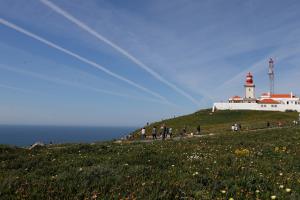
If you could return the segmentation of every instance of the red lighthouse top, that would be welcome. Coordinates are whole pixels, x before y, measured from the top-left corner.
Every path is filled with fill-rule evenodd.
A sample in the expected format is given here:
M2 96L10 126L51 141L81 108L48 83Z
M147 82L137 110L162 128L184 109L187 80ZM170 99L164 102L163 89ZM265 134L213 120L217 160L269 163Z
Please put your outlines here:
M251 85L252 87L253 83L253 75L249 72L246 77L246 85Z

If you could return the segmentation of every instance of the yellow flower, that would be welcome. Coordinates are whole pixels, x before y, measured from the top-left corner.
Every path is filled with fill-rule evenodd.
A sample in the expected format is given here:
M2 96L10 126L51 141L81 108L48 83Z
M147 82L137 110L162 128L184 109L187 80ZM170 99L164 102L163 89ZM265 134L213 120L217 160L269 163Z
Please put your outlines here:
M238 156L248 156L250 153L251 152L247 149L236 149L234 153Z

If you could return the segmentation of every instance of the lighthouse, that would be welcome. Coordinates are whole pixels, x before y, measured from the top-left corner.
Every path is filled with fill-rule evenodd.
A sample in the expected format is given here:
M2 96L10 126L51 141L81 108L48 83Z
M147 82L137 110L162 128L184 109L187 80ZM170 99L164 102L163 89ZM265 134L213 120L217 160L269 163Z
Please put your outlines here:
M253 100L256 99L255 96L255 87L253 79L253 75L249 72L246 77L246 81L244 86L245 88L245 99L249 100Z

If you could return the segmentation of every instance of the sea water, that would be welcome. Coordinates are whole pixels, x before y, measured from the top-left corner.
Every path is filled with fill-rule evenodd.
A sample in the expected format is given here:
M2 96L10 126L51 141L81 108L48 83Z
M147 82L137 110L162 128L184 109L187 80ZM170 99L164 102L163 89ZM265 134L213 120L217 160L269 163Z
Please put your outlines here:
M46 144L53 143L53 144L68 143L87 143L100 141L104 141L122 138L130 133L136 129L136 127L100 127L82 126L78 127L74 126L36 126L22 125L18 126L14 125L0 125L0 144L4 144L18 146L29 146L36 142L42 142Z

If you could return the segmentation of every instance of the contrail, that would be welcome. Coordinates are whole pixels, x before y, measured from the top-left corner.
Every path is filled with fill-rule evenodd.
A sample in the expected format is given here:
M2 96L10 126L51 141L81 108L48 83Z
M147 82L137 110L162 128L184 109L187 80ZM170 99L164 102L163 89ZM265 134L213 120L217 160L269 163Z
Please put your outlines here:
M36 93L34 92L33 91L20 88L4 84L0 84L0 88L11 89L9 90L14 90L26 93Z
M80 84L74 82L56 78L49 77L41 74L24 70L15 68L13 67L8 67L0 64L0 69L9 70L7 71L15 72L20 74L24 74L35 78L46 81L58 84L66 85L74 87L76 87L92 91L106 94L116 96L128 98L132 99L141 100L159 103L166 104L166 102L159 100L147 98L142 98L130 95L110 91L97 88L84 85ZM1 84L0 86L1 88Z
M5 20L2 18L0 18L0 23L19 32L28 36L45 44L51 47L67 54L77 59L94 67L117 79L125 82L139 89L156 97L172 105L172 103L170 102L164 97L155 92L152 91L128 79L111 71L104 67L75 53L45 39L39 36L20 27L10 22Z
M73 16L53 3L47 0L40 0L43 4L50 8L57 13L61 15L78 26L82 29L86 31L100 40L104 42L119 52L143 69L149 73L155 78L168 86L177 92L190 100L198 106L200 105L200 102L199 102L194 98L181 89L179 88L174 84L164 79L164 78L154 71L149 67L127 51L111 41L106 38L91 28L81 21L77 19Z

